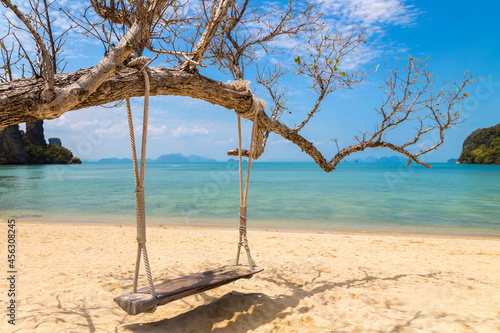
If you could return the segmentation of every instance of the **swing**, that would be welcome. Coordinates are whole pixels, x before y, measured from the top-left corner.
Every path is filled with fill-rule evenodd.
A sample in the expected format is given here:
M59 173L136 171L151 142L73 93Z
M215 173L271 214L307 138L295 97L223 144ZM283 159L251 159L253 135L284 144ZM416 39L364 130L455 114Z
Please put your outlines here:
M245 187L243 187L243 178L241 136L241 119L238 115L239 165L240 211L239 239L235 264L178 278L154 285L146 248L146 237L145 214L144 180L149 100L150 84L146 66L141 69L144 75L145 83L144 112L140 172L138 170L133 126L130 102L129 98L126 99L126 105L133 162L135 183L137 234L137 256L132 291L114 298L115 302L130 315L135 315L145 312L154 312L157 307L182 298L212 289L232 282L242 278L249 279L255 274L264 270L257 267L251 256L247 238L247 230L246 226L247 216L247 203L249 179L252 159L254 137L256 129L256 117L253 125ZM143 257L149 286L141 289L137 289L138 278L141 255ZM249 266L240 265L239 260L241 247L245 248Z

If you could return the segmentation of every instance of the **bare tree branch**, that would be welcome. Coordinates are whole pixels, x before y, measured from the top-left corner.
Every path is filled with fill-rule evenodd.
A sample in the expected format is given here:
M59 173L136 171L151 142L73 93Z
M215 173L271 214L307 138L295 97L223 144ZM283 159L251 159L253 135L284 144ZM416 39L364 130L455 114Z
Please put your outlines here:
M293 37L306 30L318 20L320 15L314 11L315 5L298 0L288 1L284 9L276 7L269 10L263 10L262 6L251 6L250 1L245 1L241 4L235 1L230 9L230 14L224 23L222 33L212 41L212 52L215 56L213 62L221 71L228 72L236 79L244 79L244 69L256 60L255 52L258 46L268 53L276 47L269 48L269 43L276 40L281 36ZM252 29L248 28L257 25L261 27L258 29Z
M287 74L290 70L286 70L280 65L275 65L272 71L269 68L266 74L264 71L259 70L257 65L257 71L256 82L260 84L265 87L272 99L274 105L271 109L272 119L279 119L283 112L287 110L286 104L287 100L287 90L286 86L282 88L279 80L283 75Z
M194 46L189 57L179 68L188 70L189 71L193 71L195 67L192 66L195 64L200 64L204 54L212 40L215 36L223 21L231 4L232 0L219 0L218 3L215 0L210 10L210 19L209 19L206 27L198 41ZM205 3L203 1L203 6Z
M10 49L5 46L4 42L4 38L3 38L1 39L0 40L0 53L2 58L2 62L4 65L0 67L4 72L0 74L0 81L1 83L5 82L12 81L13 77L12 75L12 71L13 65L14 67L18 60L14 61L13 60L12 56L14 51L14 44Z
M407 156L409 160L408 165L413 162L427 167L431 166L418 158L438 147L444 143L444 131L460 123L460 115L461 107L455 108L457 104L464 100L468 95L465 91L466 87L477 81L476 76L466 71L460 83L444 84L439 93L435 94L431 89L431 85L436 79L426 68L426 60L422 61L409 56L409 63L404 68L403 76L399 71L388 71L392 74L386 81L386 86L382 88L386 93L387 97L379 111L382 118L381 124L377 126L373 134L364 132L354 138L359 142L341 149L329 162L323 155L312 143L297 132L276 120L272 119L263 114L259 114L259 125L261 136L265 135L264 131L271 131L294 143L314 159L317 164L324 170L328 172L334 170L340 161L351 154L370 148L387 148ZM386 141L385 137L387 133L403 123L409 121L413 116L419 125L415 135L412 139L402 144L395 144ZM427 148L422 147L415 152L409 149L419 142L422 135L432 132L437 132L439 139L431 146ZM228 151L228 155L237 155L237 150ZM443 108L447 111L440 111L439 107ZM248 151L243 151L244 154L248 155ZM390 109L386 110L389 105Z
M48 86L48 88L51 92L54 88L54 74L55 74L50 55L41 37L36 30L32 25L29 19L19 10L17 6L13 5L10 0L1 0L2 3L8 8L13 11L20 21L22 21L31 34L35 40L41 52L46 72L44 76Z
M298 133L320 109L321 104L326 96L339 89L353 89L366 77L366 73L354 71L349 72L340 70L343 63L343 59L351 53L356 51L358 47L361 43L365 43L364 28L357 32L355 26L345 37L342 33L336 32L332 32L321 27L318 27L314 34L309 35L308 45L304 49L306 56L299 56L294 59L298 67L296 73L310 78L313 82L312 89L319 95L313 107L305 119L295 129Z
M116 0L110 0L108 5L106 0L90 0L90 2L95 11L100 17L104 19L112 22L116 24L120 24L131 26L136 18L133 11L133 8L129 8L136 2L130 0L127 5L126 2L122 0L114 1Z

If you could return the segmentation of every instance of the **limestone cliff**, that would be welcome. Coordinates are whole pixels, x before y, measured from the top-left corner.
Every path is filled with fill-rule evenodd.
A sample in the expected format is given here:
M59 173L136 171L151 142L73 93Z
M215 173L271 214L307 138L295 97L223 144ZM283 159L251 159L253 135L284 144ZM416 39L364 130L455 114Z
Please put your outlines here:
M43 120L38 120L34 122L27 122L26 125L26 136L28 141L32 144L36 146L42 146L42 147L46 146L46 142L44 137Z
M60 139L58 138L49 138L49 146L54 145L57 147L62 147L62 143Z
M18 125L13 125L5 128L4 130L0 131L0 164L25 164L27 157L27 153L20 130Z
M71 151L62 146L61 140L57 138L53 138L49 139L51 144L47 145L44 137L43 122L42 120L34 122L30 122L26 124L26 133L20 131L18 125L14 125L7 127L2 131L0 131L0 164L80 164L81 160L73 155Z

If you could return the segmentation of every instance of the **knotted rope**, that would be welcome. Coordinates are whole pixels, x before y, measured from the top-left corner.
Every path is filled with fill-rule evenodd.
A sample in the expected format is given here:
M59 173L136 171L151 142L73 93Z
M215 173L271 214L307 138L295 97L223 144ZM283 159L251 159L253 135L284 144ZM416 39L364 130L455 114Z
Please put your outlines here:
M236 265L239 265L240 252L242 246L246 251L247 257L250 269L253 269L256 265L251 255L247 237L247 206L248 190L254 146L254 140L257 127L257 112L255 112L253 124L249 151L247 173L246 175L245 186L243 186L242 148L241 127L241 117L238 115L238 134L239 168L240 201L240 210L239 239L236 260Z
M128 67L142 67L141 71L144 76L145 87L144 100L144 110L142 136L140 172L138 166L133 123L131 110L130 99L126 97L126 106L129 130L132 154L135 185L136 215L137 233L137 253L135 270L133 284L133 293L137 293L137 287L140 264L142 254L144 261L150 292L155 299L157 296L154 286L146 246L146 230L145 207L144 178L147 138L150 86L149 75L146 68L147 68L148 59L144 57L138 57L128 63Z

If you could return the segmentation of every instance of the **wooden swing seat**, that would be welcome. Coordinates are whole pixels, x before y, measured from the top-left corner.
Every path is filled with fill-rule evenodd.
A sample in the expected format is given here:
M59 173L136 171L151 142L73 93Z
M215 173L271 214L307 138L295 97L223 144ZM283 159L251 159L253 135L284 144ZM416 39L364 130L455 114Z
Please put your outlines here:
M135 315L145 312L154 312L157 307L182 298L205 291L221 286L242 278L249 279L255 274L264 270L260 268L249 269L249 267L240 265L236 266L232 265L187 276L178 278L164 282L155 286L155 290L158 296L157 298L153 298L148 287L140 289L135 293L128 293L114 298L115 302L130 315Z

